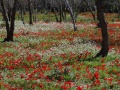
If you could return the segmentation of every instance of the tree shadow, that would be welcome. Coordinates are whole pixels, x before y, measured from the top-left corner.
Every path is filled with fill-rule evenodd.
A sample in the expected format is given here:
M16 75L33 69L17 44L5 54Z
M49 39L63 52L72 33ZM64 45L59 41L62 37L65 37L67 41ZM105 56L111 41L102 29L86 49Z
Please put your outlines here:
M6 38L2 41L1 42L1 43L12 42L21 42L17 40L11 41L6 40Z

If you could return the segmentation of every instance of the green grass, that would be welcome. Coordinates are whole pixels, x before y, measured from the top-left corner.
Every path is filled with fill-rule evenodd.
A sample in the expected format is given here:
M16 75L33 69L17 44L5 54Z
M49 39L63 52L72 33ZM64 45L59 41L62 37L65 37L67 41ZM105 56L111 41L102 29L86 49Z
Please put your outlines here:
M88 19L84 16L79 16L78 21L80 20L84 22L83 27L78 28L78 31L74 32L74 31L67 28L63 28L65 24L66 25L70 28L70 23L66 24L65 22L63 26L59 25L62 25L57 23L55 24L61 27L56 28L54 24L53 28L51 29L49 25L47 27L46 23L42 22L43 23L37 23L37 24L42 27L37 27L34 25L31 27L38 28L33 31L29 25L27 26L22 27L18 30L15 31L15 34L18 34L18 37L14 36L14 38L15 42L11 42L1 43L0 46L0 88L1 90L18 89L22 88L24 90L65 90L62 88L66 88L69 90L76 90L79 86L81 87L85 86L83 90L101 90L106 87L106 90L119 90L120 88L118 81L120 80L119 74L120 72L120 57L119 52L118 52L114 50L109 52L107 57L103 58L102 57L90 59L92 57L96 55L96 54L101 49L97 47L98 45L97 43L93 43L89 37L89 35L91 35L91 32L96 32L92 34L99 34L96 27L94 26L89 26L88 22L93 22L88 17ZM21 33L18 33L22 31L23 32L35 32L38 34L31 33L30 35L29 33L25 35ZM39 28L44 28L45 30L45 27L50 29L51 30L43 31L39 31ZM45 15L47 18L43 19L43 15L39 15L39 18L43 20L49 18L47 17L49 16ZM0 34L1 35L5 34L5 31L1 31ZM100 83L98 82L94 84L96 80L100 80ZM1 36L0 41L1 39L1 42L4 37L5 36ZM26 16L26 22L28 22L27 14ZM108 80L112 78L112 83ZM85 85L91 86L87 88L86 88ZM69 14L67 17L70 20ZM50 18L53 20L54 22L54 18ZM95 76L98 75L98 78ZM97 74L94 73L97 72ZM82 36L85 35L84 37ZM104 79L107 78L106 80Z

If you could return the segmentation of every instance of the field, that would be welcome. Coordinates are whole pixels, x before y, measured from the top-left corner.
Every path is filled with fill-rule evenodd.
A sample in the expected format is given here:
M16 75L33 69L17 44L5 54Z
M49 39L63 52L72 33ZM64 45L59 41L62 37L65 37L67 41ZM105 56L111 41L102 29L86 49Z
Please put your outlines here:
M108 22L109 44L109 52L107 57L103 58L102 57L96 58L92 58L100 51L102 38L100 29L96 27L96 22L93 21L91 16L89 13L85 13L79 16L76 24L78 30L74 32L73 30L73 26L71 22L66 22L58 23L53 21L48 23L49 22L40 21L35 23L31 26L28 24L23 25L21 21L16 20L15 25L14 42L8 42L0 44L0 90L120 90L120 33L120 23L119 19L116 14L106 14L106 18ZM5 27L0 27L0 42L4 39L6 35ZM0 23L3 23L2 20Z

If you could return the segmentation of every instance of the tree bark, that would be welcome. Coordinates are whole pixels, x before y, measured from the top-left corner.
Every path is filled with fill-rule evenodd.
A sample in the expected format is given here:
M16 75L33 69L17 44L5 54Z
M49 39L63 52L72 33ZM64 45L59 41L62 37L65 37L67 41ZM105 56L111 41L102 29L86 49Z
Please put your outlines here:
M62 12L63 14L62 7L62 3L58 0L57 0L58 6L59 4L59 10L58 8L59 12L59 18L60 16L59 21L61 24L62 20Z
M102 4L102 0L96 0L97 14L97 18L100 24L100 26L102 34L102 47L100 51L96 56L97 57L102 56L103 57L107 56L108 52L108 38L107 25L105 21L103 8Z
M9 36L9 19L7 17L6 10L5 9L3 0L1 0L1 5L2 11L2 15L5 21L7 34L7 37ZM8 39L9 38L5 38L3 42L6 41L8 41Z
M120 17L120 0L118 0L118 20Z
M17 0L14 0L14 4L12 9L11 15L9 16L9 19L7 15L6 10L5 9L3 0L1 1L1 7L2 7L2 15L4 19L6 24L7 37L4 40L3 42L6 42L6 41L9 42L9 41L13 41L13 34L14 34L14 21L15 21L16 5L17 5ZM9 21L10 20L10 21ZM10 23L9 23L10 22Z
M29 14L29 24L32 25L33 24L32 19L32 11L31 6L31 2L32 1L28 0L28 4Z
M57 22L59 22L57 15L57 12L53 6L53 11L55 15L56 21Z
M9 37L8 37L10 41L13 41L14 28L15 24L15 16L16 12L17 0L14 0L14 5L12 11L11 17L11 21L10 24L11 22L10 28Z
M65 3L67 8L68 8L68 9L70 13L71 18L72 18L74 29L74 31L77 31L76 23L75 16L72 9L69 4L68 1L69 0L64 0Z

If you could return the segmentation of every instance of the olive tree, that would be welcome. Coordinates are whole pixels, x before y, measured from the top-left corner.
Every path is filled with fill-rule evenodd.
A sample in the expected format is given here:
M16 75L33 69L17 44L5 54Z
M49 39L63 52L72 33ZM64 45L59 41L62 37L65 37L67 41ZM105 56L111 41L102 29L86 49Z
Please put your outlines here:
M15 24L14 26L15 18L16 11L17 1L19 0L1 0L0 2L2 11L2 15L5 22L7 34L7 36L4 40L3 42L5 42L8 41L6 42L13 41L14 28Z

